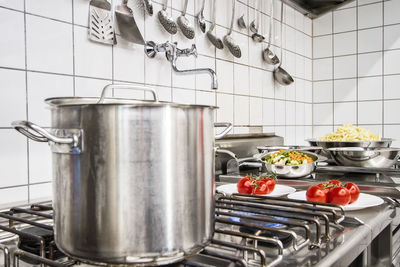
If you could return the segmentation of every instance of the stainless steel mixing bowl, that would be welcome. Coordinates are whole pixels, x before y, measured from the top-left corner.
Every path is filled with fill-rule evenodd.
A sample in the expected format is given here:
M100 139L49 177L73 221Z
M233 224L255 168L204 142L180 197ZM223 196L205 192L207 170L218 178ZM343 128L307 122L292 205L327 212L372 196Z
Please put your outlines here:
M388 168L394 165L399 158L400 154L400 148L373 148L351 147L337 147L327 149L331 156L336 162L338 165L360 167L383 168Z
M394 139L388 138L383 138L379 141L321 141L317 139L306 139L306 141L308 141L311 146L319 146L324 148L325 149L337 147L363 147L367 148L367 147L371 148L378 147L390 147L392 142L394 141Z
M265 161L266 157L275 152L266 153L262 158L268 173L273 173L282 178L298 178L310 175L315 169L318 162L325 161L326 157L312 153L308 152L300 151L303 153L312 158L314 162L305 164L297 165L280 165L270 164Z
M383 138L379 141L321 141L318 139L312 138L314 139L306 139L306 141L308 141L311 146L318 146L323 148L321 155L331 158L331 154L326 150L330 148L341 147L362 147L366 148L383 147L390 147L392 142L394 141L394 139L388 138Z

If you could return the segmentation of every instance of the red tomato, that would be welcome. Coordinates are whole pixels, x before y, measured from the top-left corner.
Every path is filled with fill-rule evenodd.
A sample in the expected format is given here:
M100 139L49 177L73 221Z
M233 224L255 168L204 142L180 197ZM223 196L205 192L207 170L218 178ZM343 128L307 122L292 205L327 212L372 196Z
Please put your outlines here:
M274 190L276 182L273 178L266 178L265 176L261 177L252 177L246 176L242 178L238 182L237 186L238 192L242 194L263 195L271 193Z
M264 179L260 179L260 180L255 181L255 186L254 184L253 189L251 194L258 195L268 194L269 192L269 188Z
M259 195L262 194L268 194L272 192L274 190L275 186L276 183L274 179L270 178L263 178L256 181L257 186L255 186L255 188L253 192L253 194Z
M342 187L334 187L329 191L327 195L329 203L341 205L346 205L350 203L351 199L350 193L346 188Z
M249 177L248 176L244 176L246 177L241 178L237 184L237 189L239 193L244 194L251 194L253 190L253 187L252 182L251 182Z
M351 198L349 204L354 202L358 200L360 193L360 191L357 185L351 182L347 182L349 183L346 183L345 188L349 191Z
M337 186L342 186L342 182L341 182L338 180L331 180L330 179L329 184L339 185Z
M317 185L318 187L326 193L328 193L329 190L328 183L321 183Z
M313 186L309 187L306 193L306 197L307 201L315 202L319 202L326 203L327 201L327 195L325 191L318 186Z
M266 182L270 190L269 194L270 193L273 192L274 188L275 190L276 180L272 178L268 178L265 180L267 180Z

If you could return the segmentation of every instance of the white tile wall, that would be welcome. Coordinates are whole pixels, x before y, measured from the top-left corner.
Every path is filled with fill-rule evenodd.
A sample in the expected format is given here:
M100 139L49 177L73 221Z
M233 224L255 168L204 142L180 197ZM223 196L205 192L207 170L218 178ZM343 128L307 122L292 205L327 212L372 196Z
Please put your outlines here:
M214 48L197 28L195 41L200 57L180 59L178 66L182 68L193 67L209 67L217 71L219 87L217 92L210 90L210 78L206 73L193 76L177 76L172 70L162 54L151 60L143 54L141 46L130 44L118 38L118 45L112 47L91 42L87 38L88 0L61 0L56 2L48 0L12 1L0 0L0 24L5 32L0 42L0 83L4 92L0 102L3 111L0 115L1 156L0 204L49 196L51 189L51 154L46 144L40 144L29 141L11 129L10 122L17 119L28 119L44 126L50 126L49 113L42 100L51 96L71 95L80 96L98 96L102 87L111 82L129 82L149 85L155 88L161 100L219 106L216 116L217 121L229 121L235 124L234 133L246 133L261 130L275 132L285 137L287 143L302 144L305 138L321 136L343 123L354 123L400 140L400 122L397 112L400 102L400 20L400 0L358 0L312 21L285 5L284 39L280 39L280 1L275 0L274 33L272 49L279 54L279 45L284 44L283 58L284 66L295 78L295 83L288 87L283 87L274 82L271 67L262 61L260 54L265 45L257 44L252 41L248 30L241 30L235 24L233 36L242 48L242 58L238 59L232 57L227 50L221 51ZM146 39L158 42L177 41L181 48L192 44L179 33L172 37L163 30L155 16L150 17L132 3L138 24ZM229 21L230 0L217 1L218 17L216 33L221 37L226 34ZM254 0L241 0L237 5L237 16L244 14L247 24L254 18ZM193 20L202 0L189 1L188 15ZM182 0L171 0L170 6L173 16L177 16L182 7ZM265 35L268 29L268 7L264 1L262 30ZM116 92L116 96L143 97L141 93ZM209 27L210 15L210 6L207 0L205 12ZM160 9L160 1L154 1L155 10Z
M336 33L355 30L357 26L357 22L356 9L354 8L350 8L348 9L344 9L333 12L333 32Z
M0 65L6 67L12 68L16 68L25 69L25 28L24 13L14 11L2 8L0 11L0 24L3 28L3 34L8 38L0 38Z
M385 1L381 0L357 0L341 9L329 13L313 21L313 31L314 51L313 60L314 64L313 89L313 106L314 118L313 136L320 137L343 123L351 123L360 125L380 133L386 137L390 137L400 140L400 122L398 114L398 109L400 105L400 92L399 88L400 80L400 0ZM332 44L319 45L321 38L325 40L332 40ZM322 70L326 69L332 69L331 73ZM333 99L330 97L333 84Z
M382 27L378 27L380 28L374 28L362 30L358 31L358 52L361 53L378 51L382 50L382 36L383 38L382 31Z
M334 125L347 124L356 124L357 120L357 107L356 102L349 102L345 103L334 103Z
M355 79L343 79L341 80L336 80L332 81L334 84L334 100L335 102L346 101L356 101L357 99L357 80Z
M357 33L353 31L354 32L349 32L336 34L333 36L334 40L333 46L334 48L334 56L348 55L357 53L356 52L357 46Z

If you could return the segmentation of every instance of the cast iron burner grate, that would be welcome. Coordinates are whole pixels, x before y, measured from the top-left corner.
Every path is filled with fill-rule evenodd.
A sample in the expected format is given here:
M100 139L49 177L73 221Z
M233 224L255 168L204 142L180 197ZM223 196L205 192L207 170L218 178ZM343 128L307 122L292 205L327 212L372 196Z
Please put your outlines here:
M344 230L340 223L345 219L343 209L338 205L316 203L312 204L306 201L292 200L285 198L276 198L264 196L254 196L238 194L226 195L217 194L215 202L215 229L214 236L209 245L196 255L190 257L174 266L227 266L231 264L238 266L276 266L282 261L287 250L296 252L302 250L310 251L324 243L329 243L336 230L340 232ZM13 208L5 212L0 212L0 230L18 238L17 248L8 247L0 234L0 250L4 255L4 267L19 266L19 261L44 266L66 267L81 263L64 255L56 248L54 237L51 205L36 204L26 208Z

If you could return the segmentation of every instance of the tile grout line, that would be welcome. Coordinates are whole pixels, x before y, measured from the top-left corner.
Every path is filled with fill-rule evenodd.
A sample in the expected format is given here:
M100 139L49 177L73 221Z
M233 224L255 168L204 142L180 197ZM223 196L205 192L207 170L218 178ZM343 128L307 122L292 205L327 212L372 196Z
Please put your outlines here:
M72 77L73 75L73 96L76 96L76 78L75 73L76 75L75 62L75 36L74 11L74 1L72 1L72 44L73 56L72 61L73 67L72 71L73 71Z
M314 60L320 60L333 58L337 58L353 56L359 55L374 54L381 53L382 51L386 52L391 51L400 51L400 48L392 48L390 49L382 49L371 51L365 52L361 52L349 54L339 55L335 55L324 57L315 58ZM377 28L383 28L383 26L379 27Z
M358 29L352 30L342 31L340 32L326 33L315 36L312 37L315 38L326 37L332 34L333 35L337 35L347 33L362 31L368 30L375 29L379 28L383 26L388 27L394 26L398 26L400 25L400 21L399 23L384 24L381 26L375 26L363 28L356 30Z
M385 36L384 31L385 33L384 17L385 11L384 13L385 8L385 4L386 3L382 2L382 77L381 75L382 83L382 113L381 118L382 122L381 123L382 127L381 129L382 133L382 137L386 136L385 135L385 121L384 116L385 112L384 111L385 103L384 98L385 100L385 81L384 83L385 77L384 75L385 71L384 65L385 61L385 44L384 39Z
M312 58L312 65L311 69L312 73L311 75L312 81L312 98L311 120L311 124L314 125L314 20L312 20L312 26L311 30L312 36L312 43L311 48L312 48L311 52ZM311 134L312 137L314 137L314 127L312 127Z
M25 81L26 101L26 117L28 121L29 119L29 114L28 109L29 111L28 91L28 85L27 58L27 25L26 20L27 22L26 5L26 0L24 0L24 12L23 10L24 18L24 39L25 59ZM30 159L29 161L30 151L29 140L30 139L26 138L26 143L27 159L26 157L27 163L27 188L28 196L27 194L28 202L30 202L30 189L29 185L30 183Z
M333 36L334 30L334 13L332 10L331 14L332 13L332 51L332 75L331 73L332 79L332 103L333 101L332 106L332 129L330 130L334 131L335 115L335 96L334 92L335 88L335 71L334 66L335 68L334 55L334 34Z
M49 184L50 183L51 185L52 181L50 180L48 181L39 182L28 184L30 185L26 184L21 184L9 186L0 187L0 190L7 189L17 188L26 187L28 188L28 195L30 190L29 188L31 187L29 186L36 185ZM30 199L27 200L30 201Z
M356 3L357 4L356 9L356 30L357 28L356 37L356 80L356 124L358 127L359 120L359 116L358 112L359 106L359 51L358 47L359 43L358 37L359 29L359 25L358 21L359 17L359 8L358 4L359 0L357 0Z

